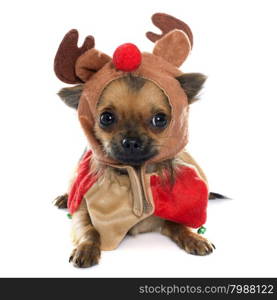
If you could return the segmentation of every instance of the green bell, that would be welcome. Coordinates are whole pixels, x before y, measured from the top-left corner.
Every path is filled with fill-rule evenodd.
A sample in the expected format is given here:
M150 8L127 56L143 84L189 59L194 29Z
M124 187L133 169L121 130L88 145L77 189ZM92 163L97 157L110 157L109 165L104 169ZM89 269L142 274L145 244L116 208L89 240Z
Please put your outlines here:
M204 226L200 226L202 227L198 228L197 233L200 234L204 234L206 232L206 228Z

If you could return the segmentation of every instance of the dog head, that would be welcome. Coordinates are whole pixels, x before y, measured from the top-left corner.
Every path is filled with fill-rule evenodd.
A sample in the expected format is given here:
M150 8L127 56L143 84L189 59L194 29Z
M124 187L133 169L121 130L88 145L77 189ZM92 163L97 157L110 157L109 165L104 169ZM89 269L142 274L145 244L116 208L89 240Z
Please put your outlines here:
M75 87L62 89L59 93L60 97L70 106L78 109L79 119L90 144L98 160L110 164L140 165L147 161L159 161L170 158L183 149L187 142L187 135L188 105L194 101L205 80L205 76L197 73L191 74L183 74L178 68L187 57L192 46L192 35L188 26L183 22L173 17L163 14L155 14L152 21L162 30L162 34L147 33L147 37L155 43L153 54L140 52L133 44L125 44L117 48L112 58L94 48L94 41L93 37L88 37L81 48L77 48L78 34L74 29L67 34L61 44L55 59L55 70L58 77L63 81L69 83L83 83Z

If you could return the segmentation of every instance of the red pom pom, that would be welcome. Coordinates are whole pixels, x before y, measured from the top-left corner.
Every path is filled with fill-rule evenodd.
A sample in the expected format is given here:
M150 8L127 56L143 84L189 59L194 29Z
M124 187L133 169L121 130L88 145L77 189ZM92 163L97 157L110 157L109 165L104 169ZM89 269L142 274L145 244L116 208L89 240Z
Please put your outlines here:
M127 43L118 47L115 51L113 55L113 63L116 68L116 69L121 70L126 72L130 72L136 70L139 66L141 63L141 53L139 49L133 44L129 43Z

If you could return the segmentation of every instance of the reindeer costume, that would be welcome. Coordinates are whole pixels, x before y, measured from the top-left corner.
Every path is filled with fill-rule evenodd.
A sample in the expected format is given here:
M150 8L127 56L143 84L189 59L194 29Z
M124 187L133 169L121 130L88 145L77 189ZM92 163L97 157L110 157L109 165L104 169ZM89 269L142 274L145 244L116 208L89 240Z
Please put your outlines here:
M77 48L78 34L76 30L71 30L64 38L58 50L55 60L55 71L58 78L64 82L72 84L77 83L85 83L78 107L78 114L80 122L89 143L89 149L80 161L76 178L70 189L68 203L68 208L73 217L81 204L87 207L92 223L101 236L101 250L111 250L116 248L131 228L143 220L153 215L191 227L196 228L204 224L206 220L206 211L208 196L208 190L205 176L200 168L184 149L188 141L188 103L187 96L175 77L183 74L178 68L186 59L192 47L193 39L190 28L183 22L165 14L154 14L153 23L162 30L161 36L148 31L147 36L155 44L153 53L140 53L137 47L131 44L124 44L115 51L113 59L94 48L94 40L92 36L87 37L81 48ZM171 146L165 148L151 159L147 161L138 169L128 165L122 165L108 157L103 151L93 132L96 113L96 107L102 92L107 85L114 80L130 74L150 80L163 90L169 100L172 112L172 118L168 127L165 131L165 143ZM155 164L175 157L175 163L178 167L176 179L172 187L169 182L163 184L155 169ZM117 175L108 171L109 167L126 170L128 175ZM98 163L108 168L103 167L99 173L95 167Z

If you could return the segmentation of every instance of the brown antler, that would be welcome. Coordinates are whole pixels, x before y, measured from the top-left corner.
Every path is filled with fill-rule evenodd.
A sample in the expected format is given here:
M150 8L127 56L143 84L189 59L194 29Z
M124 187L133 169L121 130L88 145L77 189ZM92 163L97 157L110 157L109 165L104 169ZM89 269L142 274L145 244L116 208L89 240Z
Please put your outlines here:
M54 69L57 76L62 82L73 84L83 82L80 78L76 76L75 69L75 65L78 58L80 56L88 50L94 47L95 43L94 42L94 38L91 36L87 36L83 44L80 48L77 46L78 40L78 31L74 29L68 32L65 36L60 45L55 57L54 64Z
M155 42L160 39L169 32L175 29L177 29L181 30L186 33L190 41L191 46L192 48L193 42L193 35L190 28L187 24L180 20L172 16L162 13L157 13L152 16L152 20L153 24L157 26L162 32L162 34L156 34L152 32L147 32L146 34L147 38L153 42Z

